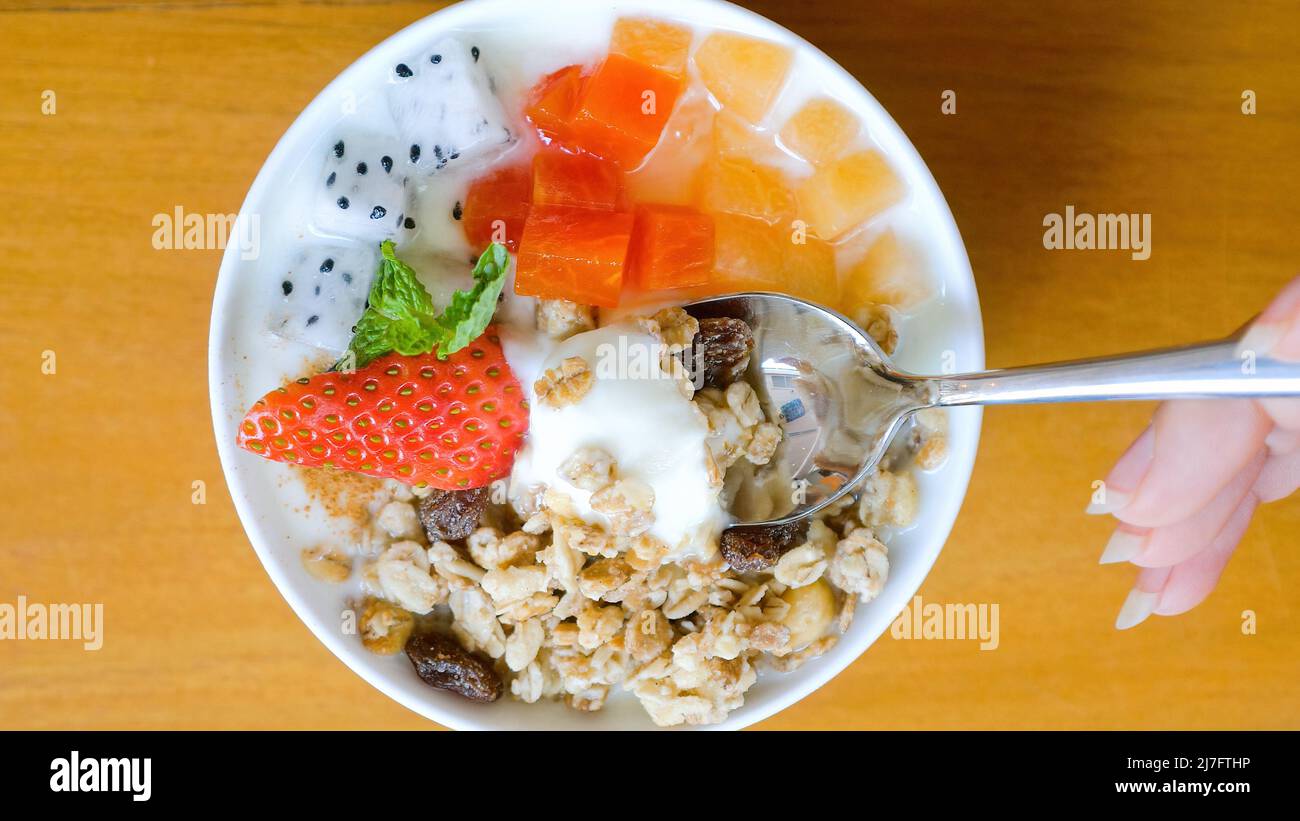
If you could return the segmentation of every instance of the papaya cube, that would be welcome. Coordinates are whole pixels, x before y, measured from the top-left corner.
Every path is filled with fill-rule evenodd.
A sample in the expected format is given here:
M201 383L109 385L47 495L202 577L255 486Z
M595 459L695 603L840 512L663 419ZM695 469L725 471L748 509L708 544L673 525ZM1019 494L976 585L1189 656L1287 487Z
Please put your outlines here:
M681 90L681 80L663 71L619 54L610 54L584 83L572 124L574 145L586 151L613 160L629 172L638 167L658 142Z
M792 152L815 165L823 165L837 159L847 151L856 139L861 127L857 117L842 104L830 98L814 98L804 104L786 123L779 132L782 143Z
M578 65L569 65L542 78L531 90L525 108L525 117L533 125L545 143L567 138L569 125L574 113L583 82L582 67Z
M799 213L814 234L823 239L832 240L881 212L901 199L904 193L903 184L880 153L873 149L853 153L817 169L802 185L798 193Z
M645 292L692 287L706 284L710 280L714 263L715 239L713 218L690 207L656 204L644 204L637 207L627 263L630 284Z
M702 80L719 104L752 123L759 123L769 110L784 85L793 61L793 50L779 44L729 32L714 32L705 38L694 56L695 64Z
M781 170L738 156L715 157L703 167L697 177L696 200L703 210L739 214L757 218L769 223L774 223L791 218L795 213L796 198L789 182Z
M618 305L633 220L633 214L563 206L537 206L530 209L525 225L516 264L515 290L518 294L548 299L564 299L584 304L613 307Z
M517 249L529 207L530 193L532 182L529 168L524 165L501 168L475 180L469 187L462 209L461 218L467 240L476 251L480 251L490 242L500 242L513 251Z
M610 161L585 154L575 154L550 147L535 154L533 162L532 203L539 205L556 205L613 210L619 201L622 172Z
M853 312L869 304L890 305L902 311L911 311L931 297L935 289L927 276L921 259L915 250L902 241L893 231L885 231L873 240L860 261L846 271L841 308L847 312Z
M638 17L620 17L615 21L609 50L678 77L684 75L689 50L693 37L690 29L660 20Z

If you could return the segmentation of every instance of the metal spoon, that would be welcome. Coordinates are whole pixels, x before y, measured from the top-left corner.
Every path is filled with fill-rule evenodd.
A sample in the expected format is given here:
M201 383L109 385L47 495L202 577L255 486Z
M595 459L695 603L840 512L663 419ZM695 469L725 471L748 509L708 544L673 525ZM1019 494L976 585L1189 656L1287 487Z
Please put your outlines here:
M1116 356L955 375L925 376L899 370L869 335L839 313L790 296L758 292L712 297L685 306L695 318L730 317L746 321L755 335L749 374L770 417L779 417L786 436L777 457L765 472L767 481L780 489L766 515L745 517L737 524L780 524L813 514L848 494L875 470L895 437L916 411L933 407L1110 400L1228 397L1300 396L1300 365L1238 351L1240 332L1224 340Z

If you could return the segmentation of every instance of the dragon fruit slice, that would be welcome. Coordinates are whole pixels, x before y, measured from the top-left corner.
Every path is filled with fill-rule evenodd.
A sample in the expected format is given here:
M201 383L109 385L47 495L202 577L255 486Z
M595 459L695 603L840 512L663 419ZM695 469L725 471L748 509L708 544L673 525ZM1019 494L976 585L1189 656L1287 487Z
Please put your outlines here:
M396 64L390 73L389 108L405 147L404 160L423 173L431 173L452 164L478 157L488 157L514 141L504 109L495 95L477 46L468 45L454 38L444 38L419 57Z
M278 336L326 350L338 355L347 349L352 336L352 328L364 311L371 284L377 270L380 256L377 246L364 245L318 244L297 250L291 257L287 271L273 282L276 293L281 299L272 315L270 329Z
M328 234L375 242L396 237L415 228L415 221L409 216L410 202L402 165L393 158L402 156L392 140L367 134L357 134L338 138L330 143L321 176L322 184L317 195L312 221L315 227Z

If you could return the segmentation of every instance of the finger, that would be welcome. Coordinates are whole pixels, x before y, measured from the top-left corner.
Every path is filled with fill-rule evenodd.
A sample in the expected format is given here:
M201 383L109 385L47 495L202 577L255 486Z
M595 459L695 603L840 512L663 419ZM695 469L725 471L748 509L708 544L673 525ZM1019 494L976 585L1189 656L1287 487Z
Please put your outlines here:
M1117 462L1104 481L1104 494L1101 501L1093 501L1085 512L1092 515L1111 514L1123 508L1131 501L1133 493L1141 483L1148 471L1155 452L1155 433L1153 424L1149 426L1130 446Z
M1238 347L1240 351L1253 351L1259 355L1268 355L1289 361L1300 361L1300 276L1286 286L1260 315L1243 337Z
M1207 505L1189 518L1177 523L1156 528L1138 528L1121 523L1114 533L1101 558L1102 564L1130 561L1140 567L1169 567L1185 561L1208 547L1255 485L1268 458L1266 450L1260 450L1244 469L1226 485Z
M1153 422L1154 451L1148 469L1126 503L1114 513L1122 522L1141 527L1160 527L1187 519L1211 501L1259 452L1273 426L1272 421L1255 402L1234 400L1181 400L1163 403L1158 409Z
M1147 568L1142 570L1121 609L1115 624L1117 629L1128 629L1144 621L1153 613L1161 615L1175 615L1190 609L1205 599L1217 583L1228 560L1244 534L1258 502L1254 494L1248 494L1207 548L1179 565L1168 567Z
M1280 428L1291 431L1300 431L1300 399L1292 398L1265 398L1256 400L1264 411L1275 423ZM1300 367L1296 374L1300 377Z
M1287 497L1300 488L1300 450L1294 450L1285 454L1274 454L1264 466L1256 483L1254 493L1263 502L1270 502Z
M1128 629L1146 620L1158 604L1161 591L1173 568L1152 568L1144 570L1139 574L1134 587L1127 596L1116 619L1115 628L1121 630Z
M1175 566L1167 579L1154 612L1159 615L1175 615L1188 611L1203 601L1216 586L1226 565L1245 533L1258 503L1258 499L1250 493L1241 503L1208 548L1179 565Z

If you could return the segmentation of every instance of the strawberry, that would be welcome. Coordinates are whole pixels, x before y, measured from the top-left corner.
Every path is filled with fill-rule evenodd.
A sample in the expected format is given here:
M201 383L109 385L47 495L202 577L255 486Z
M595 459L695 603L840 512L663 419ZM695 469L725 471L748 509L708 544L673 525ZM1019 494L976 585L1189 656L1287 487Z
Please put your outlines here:
M450 490L482 487L508 474L528 427L528 405L519 383L505 360L495 328L490 325L482 336L441 361L434 353L411 356L388 353L352 373L327 372L278 388L255 402L238 428L237 445L271 460L313 467L328 466Z

